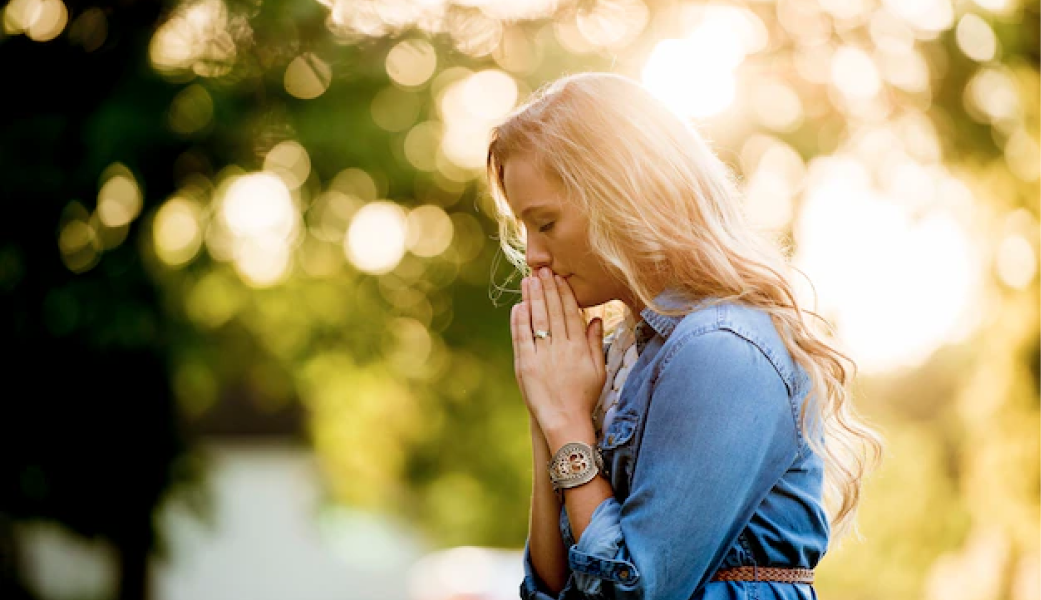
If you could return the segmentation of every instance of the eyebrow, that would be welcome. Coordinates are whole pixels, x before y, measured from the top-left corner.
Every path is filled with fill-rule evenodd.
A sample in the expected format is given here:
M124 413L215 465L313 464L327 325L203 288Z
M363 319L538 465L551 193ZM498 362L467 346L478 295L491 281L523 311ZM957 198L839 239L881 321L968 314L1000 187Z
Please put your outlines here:
M520 218L523 220L528 212L547 211L555 209L552 205L545 204L541 205L530 206L522 211L520 214Z

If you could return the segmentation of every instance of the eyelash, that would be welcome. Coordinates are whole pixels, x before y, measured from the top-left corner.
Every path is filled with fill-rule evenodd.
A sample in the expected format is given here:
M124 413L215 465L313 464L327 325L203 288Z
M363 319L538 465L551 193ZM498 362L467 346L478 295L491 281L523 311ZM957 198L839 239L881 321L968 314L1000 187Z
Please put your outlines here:
M546 224L539 228L540 233L541 232L546 232L550 230L556 222L551 222Z

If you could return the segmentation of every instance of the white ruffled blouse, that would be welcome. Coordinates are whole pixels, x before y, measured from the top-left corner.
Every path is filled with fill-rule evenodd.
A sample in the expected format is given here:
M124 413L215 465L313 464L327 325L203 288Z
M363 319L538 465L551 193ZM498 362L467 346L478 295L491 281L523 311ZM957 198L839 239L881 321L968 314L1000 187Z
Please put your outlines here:
M597 440L602 439L602 433L612 421L617 411L617 405L628 375L636 361L649 333L646 322L641 320L638 325L631 311L625 310L623 319L605 342L609 344L605 360L606 372L605 384L593 413L593 419Z

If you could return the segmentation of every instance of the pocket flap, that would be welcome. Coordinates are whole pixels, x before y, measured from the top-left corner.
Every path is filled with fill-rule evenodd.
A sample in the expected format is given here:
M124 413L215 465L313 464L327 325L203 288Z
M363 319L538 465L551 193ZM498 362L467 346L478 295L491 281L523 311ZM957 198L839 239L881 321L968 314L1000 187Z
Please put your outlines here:
M632 437L636 428L636 416L631 414L617 415L610 424L604 434L603 445L604 449L610 449L615 448L629 441Z

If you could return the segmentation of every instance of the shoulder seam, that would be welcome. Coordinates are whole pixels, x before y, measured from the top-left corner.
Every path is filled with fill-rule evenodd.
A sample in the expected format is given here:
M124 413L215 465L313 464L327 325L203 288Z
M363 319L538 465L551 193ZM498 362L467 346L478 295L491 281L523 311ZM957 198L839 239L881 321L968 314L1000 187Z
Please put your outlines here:
M752 345L766 359L785 387L788 406L794 423L797 441L797 450L800 455L806 444L799 422L796 401L793 397L793 389L780 370L771 356L754 340L729 326L721 324L721 319L717 319L713 325L704 325L687 332L675 341L673 346L663 358L659 367L653 375L652 385L656 384L658 379L668 367L675 355L694 339L712 332L726 332Z

